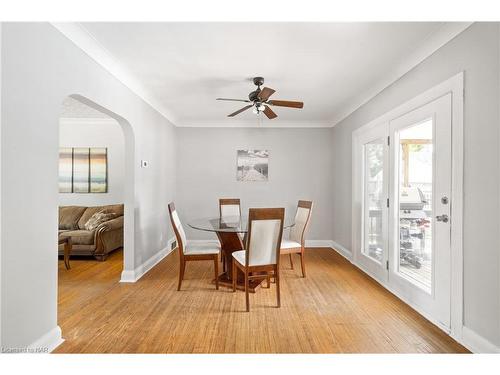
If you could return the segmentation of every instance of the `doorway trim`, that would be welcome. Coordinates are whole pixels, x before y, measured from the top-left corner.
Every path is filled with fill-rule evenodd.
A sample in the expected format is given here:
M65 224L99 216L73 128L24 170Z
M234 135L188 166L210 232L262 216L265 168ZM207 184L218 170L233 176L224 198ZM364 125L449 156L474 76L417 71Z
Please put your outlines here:
M123 269L120 281L130 282L126 276L135 269L135 167L135 137L132 126L125 118L98 104L92 100L80 94L70 94L65 97L70 97L96 110L105 114L118 123L123 132L124 140L124 151L125 155L124 162L125 166L124 197L124 235L123 258Z
M433 101L447 94L451 94L452 108L452 185L451 200L452 204L451 249L451 263L450 267L451 277L450 306L450 336L458 340L462 340L463 324L463 167L464 153L463 114L464 92L464 72L462 71L441 83L420 94L352 132L352 185L353 189L352 208L352 227L353 263L378 282L437 326L442 328L436 321L391 288L386 281L377 278L359 263L357 254L360 250L358 236L361 220L359 213L359 174L357 149L358 137L363 133L383 123L388 123L392 120Z

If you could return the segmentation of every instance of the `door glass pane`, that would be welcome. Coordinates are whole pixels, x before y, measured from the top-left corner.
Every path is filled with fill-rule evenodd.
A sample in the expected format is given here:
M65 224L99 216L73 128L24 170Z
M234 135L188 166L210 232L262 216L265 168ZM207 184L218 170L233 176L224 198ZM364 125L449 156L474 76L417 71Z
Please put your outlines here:
M416 285L429 292L432 286L432 258L433 254L432 227L433 163L433 120L430 119L400 131L399 136L399 258L399 273Z
M383 229L382 225L383 221L382 213L386 203L385 202L386 198L384 192L384 157L385 137L364 145L364 236L363 253L378 262L382 262L383 252Z

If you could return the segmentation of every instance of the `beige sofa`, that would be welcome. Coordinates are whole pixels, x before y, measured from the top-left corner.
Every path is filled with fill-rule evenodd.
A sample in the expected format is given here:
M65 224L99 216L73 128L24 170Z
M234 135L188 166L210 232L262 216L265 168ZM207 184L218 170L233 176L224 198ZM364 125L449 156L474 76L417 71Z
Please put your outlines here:
M105 260L110 252L123 246L123 233L124 207L122 203L117 205L99 206L94 207L72 206L63 206L59 207L59 237L71 237L72 245L71 255L91 255L100 260ZM118 217L100 224L95 230L91 231L85 230L85 223L96 213L105 209L118 215ZM64 245L59 245L59 255L63 255Z

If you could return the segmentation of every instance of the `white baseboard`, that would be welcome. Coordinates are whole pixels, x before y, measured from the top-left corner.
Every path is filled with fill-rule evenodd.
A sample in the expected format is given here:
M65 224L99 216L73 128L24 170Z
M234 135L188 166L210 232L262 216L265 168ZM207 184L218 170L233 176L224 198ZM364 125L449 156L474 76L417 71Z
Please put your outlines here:
M140 279L144 275L163 259L173 251L172 244L175 240L175 238L171 238L168 242L166 247L159 251L133 270L123 270L121 276L120 282L129 283L133 283Z
M500 353L500 348L489 341L471 329L463 325L462 331L462 335L461 344L474 353Z
M306 240L305 242L305 246L308 247L326 247L331 248L332 246L333 241L329 240Z
M29 350L29 353L50 353L61 344L65 341L62 337L61 327L57 326L36 340L26 348Z
M352 263L353 259L352 252L348 249L341 245L335 241L331 241L331 247L341 255Z

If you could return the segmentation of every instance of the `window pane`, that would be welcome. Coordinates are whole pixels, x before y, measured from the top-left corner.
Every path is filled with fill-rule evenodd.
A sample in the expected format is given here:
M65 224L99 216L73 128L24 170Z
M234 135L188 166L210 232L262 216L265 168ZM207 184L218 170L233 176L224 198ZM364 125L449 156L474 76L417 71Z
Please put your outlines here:
M382 211L385 206L384 185L384 175L383 171L384 167L384 157L385 137L364 145L364 163L365 167L364 174L364 239L363 250L364 254L381 263L383 256L383 242Z
M399 182L399 274L430 293L432 285L432 202L433 180L433 120L428 120L400 131L399 158L400 175Z

